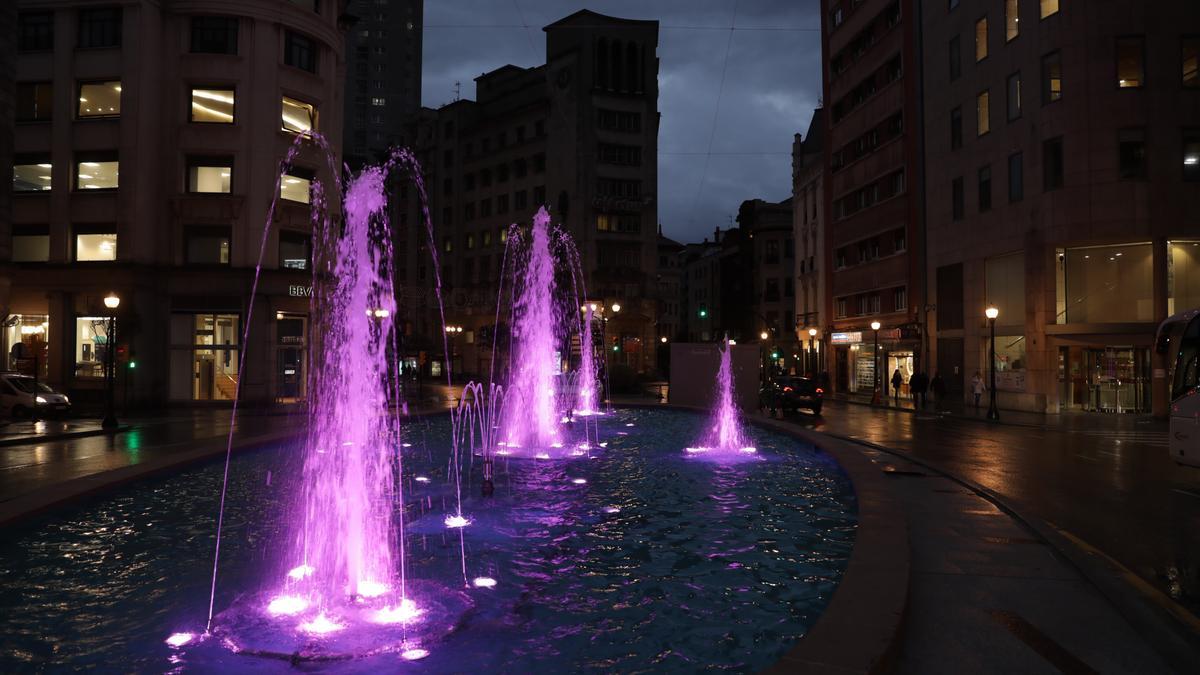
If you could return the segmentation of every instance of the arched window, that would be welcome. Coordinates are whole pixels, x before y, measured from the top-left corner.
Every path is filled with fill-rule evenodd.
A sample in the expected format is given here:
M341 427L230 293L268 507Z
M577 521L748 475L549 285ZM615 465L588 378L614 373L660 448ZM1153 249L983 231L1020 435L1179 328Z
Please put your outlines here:
M626 90L631 92L640 91L639 80L639 52L637 43L629 42L626 47L626 66L627 70L626 83Z
M609 64L608 43L606 38L600 38L597 42L595 57L595 75L597 86L607 89L609 81L608 74Z

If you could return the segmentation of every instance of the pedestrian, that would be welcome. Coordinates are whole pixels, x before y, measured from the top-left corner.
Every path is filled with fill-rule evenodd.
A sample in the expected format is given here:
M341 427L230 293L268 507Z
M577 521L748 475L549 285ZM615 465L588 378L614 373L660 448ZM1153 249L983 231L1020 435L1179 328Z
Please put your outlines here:
M981 397L984 391L984 384L983 379L979 371L976 371L971 382L972 390L974 397L974 404L976 409L980 409L980 403Z
M909 383L915 407L925 408L926 402L926 392L928 388L928 377L923 370L918 370L911 378Z
M930 388L935 400L935 407L943 402L946 393L946 389L944 380L940 374L940 372L935 370L934 376L931 382Z
M898 366L891 377L891 384L892 384L894 400L898 403L901 385L904 383L904 379Z

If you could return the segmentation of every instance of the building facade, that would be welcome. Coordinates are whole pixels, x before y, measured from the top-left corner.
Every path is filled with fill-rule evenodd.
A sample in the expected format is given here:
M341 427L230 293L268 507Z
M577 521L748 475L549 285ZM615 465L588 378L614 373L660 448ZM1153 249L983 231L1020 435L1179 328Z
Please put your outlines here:
M237 4L201 0L185 3L22 0L18 3L13 223L4 233L3 275L12 286L0 303L9 308L2 339L9 367L29 371L34 363L11 359L11 346L20 341L37 357L41 378L83 402L103 397L103 363L111 348L119 355L117 399L130 405L231 400L240 381L244 398L257 401L290 400L304 397L311 261L310 186L341 164L306 138L313 130L326 136L332 149L340 148L343 62L339 2L247 0ZM113 292L120 298L115 341L110 339L104 297ZM299 136L304 136L288 174L277 179L280 163ZM263 267L251 318L250 293L261 250ZM264 227L278 187L280 200L264 238ZM246 372L239 372L240 355L252 349Z
M826 370L827 334L822 310L828 303L826 297L824 203L824 111L819 107L814 113L808 127L807 136L796 135L793 143L792 222L796 261L796 280L795 311L797 336L807 354L804 361L806 372L818 373Z
M928 277L936 309L935 364L953 391L968 389L975 371L986 377L989 357L987 306L998 308L995 343L1000 407L1052 412L1069 410L1166 413L1165 367L1153 349L1157 323L1173 313L1200 306L1200 100L1200 4L1102 0L1084 3L1053 0L999 0L965 3L923 2L926 164L928 196Z
M914 0L823 0L823 85L828 113L826 199L827 223L826 264L830 303L826 308L832 349L831 377L835 391L871 391L877 381L886 393L890 374L899 369L905 383L916 369L923 352L923 270L919 259L921 227L919 162L921 157L918 118L919 69L916 62L918 39ZM878 355L870 323L880 322Z
M759 341L771 373L801 373L806 369L797 330L798 326L795 314L795 251L792 199L788 198L782 202L774 203L758 199L743 201L736 219L745 235L741 243L746 249L749 292L747 298L751 313L751 335Z
M392 146L406 145L405 129L421 107L424 0L350 0L346 10L353 18L353 24L346 29L345 55L346 65L343 152L347 162L354 166L367 162L380 162Z
M528 223L542 205L575 241L588 300L608 309L604 321L609 366L620 363L642 374L654 370L658 341L657 232L657 22L626 20L583 10L545 27L547 64L530 68L507 65L476 77L476 96L423 112L412 135L422 162L440 265L447 324L464 329L454 334L455 371L469 377L488 374L494 336L505 329L496 322L497 283L505 260L507 234L512 223ZM412 245L403 272L412 345L426 344L442 324L431 315L433 274L427 251ZM416 194L402 191L408 240L424 244L428 239Z

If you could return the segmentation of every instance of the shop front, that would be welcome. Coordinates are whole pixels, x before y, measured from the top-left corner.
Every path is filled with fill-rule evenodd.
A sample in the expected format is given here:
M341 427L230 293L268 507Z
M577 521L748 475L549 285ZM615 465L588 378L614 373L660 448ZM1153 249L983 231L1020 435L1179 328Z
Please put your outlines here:
M1151 361L1149 348L1129 345L1083 346L1059 346L1058 353L1058 379L1060 391L1060 407L1064 410L1115 413L1146 413L1151 411Z

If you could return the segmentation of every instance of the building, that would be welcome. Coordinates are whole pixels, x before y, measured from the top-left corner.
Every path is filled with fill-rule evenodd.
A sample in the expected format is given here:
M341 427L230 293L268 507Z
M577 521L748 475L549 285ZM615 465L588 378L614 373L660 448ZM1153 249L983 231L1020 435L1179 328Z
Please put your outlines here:
M824 187L823 181L825 166L823 137L825 122L823 109L819 108L814 111L806 137L796 134L793 146L793 160L792 221L796 261L796 274L795 315L797 336L807 354L805 371L817 373L825 370L825 357L828 345L822 308L827 305L825 268Z
M827 229L825 266L829 300L825 312L832 351L831 376L835 391L871 391L876 379L876 362L881 373L878 381L886 393L890 373L899 370L907 382L922 356L925 332L924 271L920 258L922 224L921 203L919 98L918 37L915 0L823 0L823 92L828 116L825 190ZM878 333L880 353L875 354L871 323L877 321L883 326Z
M716 241L685 244L677 255L680 272L680 303L681 319L678 340L685 342L703 342L718 339L723 332L720 311L721 288L720 283L721 259L720 230L716 229Z
M1179 2L1002 0L970 3L923 2L925 160L928 196L928 277L936 310L935 366L955 392L968 388L973 372L988 373L988 323L983 313L990 304L1000 310L995 329L1000 407L1040 411L1167 412L1165 366L1154 350L1155 328L1169 314L1200 306L1200 108L1200 4Z
M346 65L343 151L347 161L352 165L382 160L391 147L406 145L404 134L407 125L421 108L423 29L423 0L350 0L346 11L353 16L353 24L346 32Z
M3 275L12 285L0 304L10 309L0 338L10 368L33 370L33 362L11 359L11 347L20 341L37 357L41 378L85 404L103 399L103 362L111 347L104 296L117 293L118 399L131 405L230 400L240 380L243 398L255 401L289 400L304 397L311 249L309 187L314 180L327 180L339 161L304 141L288 175L277 181L280 162L296 140L314 130L326 135L333 149L340 147L343 61L339 2L251 0L236 3L202 0L187 3L18 0L13 225L0 233ZM263 267L251 318L250 292L261 250ZM264 225L279 184L281 200L264 239ZM245 373L238 370L243 348L252 350Z
M660 224L658 242L657 295L659 306L657 316L657 341L656 345L657 355L656 361L660 375L666 377L668 374L669 342L678 338L681 328L681 301L683 274L680 264L680 253L685 249L682 244L663 235Z
M737 221L744 235L740 243L747 249L744 254L748 279L750 318L750 336L760 341L766 356L774 366L774 372L805 372L805 362L802 358L795 316L795 250L792 201L790 197L782 202L773 203L758 199L744 201L740 206Z
M491 371L493 335L505 333L496 322L497 283L504 265L508 227L513 223L528 223L543 204L576 242L587 298L608 309L604 318L609 365L620 364L642 373L654 370L658 337L657 134L657 22L620 19L583 10L545 27L547 64L529 68L506 65L477 77L475 100L461 99L435 110L424 110L412 135L422 162L440 264L447 323L464 329L454 334L455 372L480 377ZM440 321L434 317L428 252L409 245L403 275L411 346L437 345L429 357L431 374L441 369L433 354L440 353ZM411 242L427 241L418 201L411 191L403 219Z

